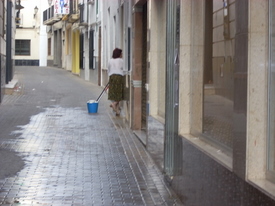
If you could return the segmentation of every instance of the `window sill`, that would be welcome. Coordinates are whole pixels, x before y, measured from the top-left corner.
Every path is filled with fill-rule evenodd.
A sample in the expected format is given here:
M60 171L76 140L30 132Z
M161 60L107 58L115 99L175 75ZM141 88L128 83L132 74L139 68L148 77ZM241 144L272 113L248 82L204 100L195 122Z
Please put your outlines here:
M247 182L265 194L271 198L275 200L275 184L265 179L248 179Z
M163 125L164 128L165 121L166 120L162 117L158 115L152 115L151 113L150 117L151 116L155 119L160 123Z
M198 137L188 134L183 134L185 135L180 135L186 140L193 145L199 150L207 155L231 171L233 170L233 157L225 153L221 150L221 148L216 147L207 143Z

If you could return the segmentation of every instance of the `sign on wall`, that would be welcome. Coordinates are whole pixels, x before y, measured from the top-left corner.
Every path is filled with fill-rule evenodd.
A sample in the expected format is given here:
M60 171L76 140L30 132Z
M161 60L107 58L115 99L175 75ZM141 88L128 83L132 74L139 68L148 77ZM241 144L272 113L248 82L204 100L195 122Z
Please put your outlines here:
M68 8L70 8L69 3L71 1L67 0L54 0L54 13L57 14L69 14L70 9Z

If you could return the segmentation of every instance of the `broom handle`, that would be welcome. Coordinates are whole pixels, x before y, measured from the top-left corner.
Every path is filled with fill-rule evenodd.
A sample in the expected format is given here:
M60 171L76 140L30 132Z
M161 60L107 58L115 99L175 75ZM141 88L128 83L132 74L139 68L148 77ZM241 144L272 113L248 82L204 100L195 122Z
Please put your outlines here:
M108 82L103 90L99 96L96 101L98 102L103 94L103 93L107 88L109 84L109 82Z

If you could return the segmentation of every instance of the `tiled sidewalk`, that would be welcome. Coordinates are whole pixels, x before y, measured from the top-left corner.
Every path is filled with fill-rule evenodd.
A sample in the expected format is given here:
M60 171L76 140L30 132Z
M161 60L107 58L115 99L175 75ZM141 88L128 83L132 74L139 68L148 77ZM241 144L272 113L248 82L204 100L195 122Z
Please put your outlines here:
M114 116L103 101L97 114L88 114L85 107L75 107L74 103L63 102L62 97L67 95L68 89L64 88L52 95L60 97L57 101L51 97L47 97L49 104L39 105L36 114L32 114L27 124L21 124L17 123L18 128L10 133L17 138L1 141L0 149L7 149L16 151L23 159L26 166L14 176L0 180L0 205L52 205L56 206L69 205L78 205L93 206L102 205L106 206L117 205L182 205L177 197L164 181L163 176L144 147L124 122L123 118ZM22 98L13 100L17 102L23 99L32 99L37 102L42 102L48 92L44 91L44 95L28 96L33 94L27 87ZM83 85L72 75L68 75L66 81L74 82L75 87L79 86L79 91L83 91ZM55 73L67 72L51 68L51 78L59 78ZM47 70L42 69L38 73L32 74L39 78L44 75ZM83 94L74 92L74 99L81 99ZM24 71L20 70L22 72L21 77L25 77ZM97 93L101 89L93 88ZM53 85L57 90L60 85ZM46 90L51 88L42 87ZM37 84L42 82L37 80Z

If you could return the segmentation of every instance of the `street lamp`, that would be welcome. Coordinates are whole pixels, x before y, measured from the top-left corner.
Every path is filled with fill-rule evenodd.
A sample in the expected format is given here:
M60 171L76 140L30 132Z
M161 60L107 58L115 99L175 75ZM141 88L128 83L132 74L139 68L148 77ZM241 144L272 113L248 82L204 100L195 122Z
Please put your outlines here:
M34 12L34 19L38 11L38 7L36 6L35 5Z
M49 8L51 6L52 2L52 0L48 0Z

